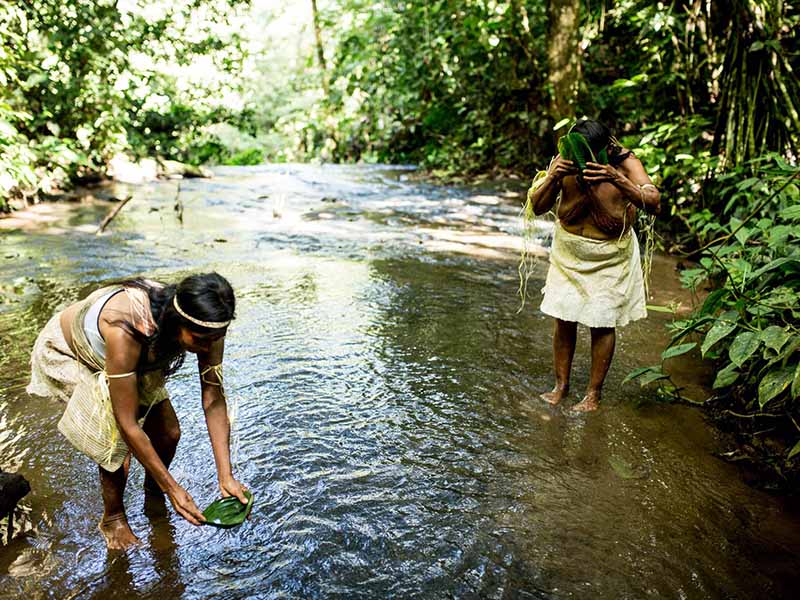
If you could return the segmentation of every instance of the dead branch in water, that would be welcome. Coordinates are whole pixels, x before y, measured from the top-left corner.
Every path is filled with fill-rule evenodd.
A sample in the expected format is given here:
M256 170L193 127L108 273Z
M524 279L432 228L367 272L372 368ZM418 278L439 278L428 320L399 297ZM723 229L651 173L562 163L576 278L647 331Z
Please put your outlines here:
M96 232L96 236L102 234L108 225L117 215L121 210L133 197L129 195L122 199L119 203L104 219L99 226Z
M181 184L178 180L177 186L174 203L174 209L179 222L183 226L183 209L184 209L182 201L180 199Z

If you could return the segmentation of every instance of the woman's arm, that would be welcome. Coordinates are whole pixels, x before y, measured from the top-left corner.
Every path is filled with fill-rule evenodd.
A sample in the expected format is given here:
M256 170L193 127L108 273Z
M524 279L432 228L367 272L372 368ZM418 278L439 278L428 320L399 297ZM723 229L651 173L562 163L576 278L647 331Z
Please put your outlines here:
M173 478L156 452L149 438L140 426L137 420L139 405L137 378L136 374L126 377L109 379L109 388L113 411L121 436L135 456L160 487L168 496L176 511L195 526L201 524L205 519L189 494ZM141 351L141 345L120 327L108 327L104 333L106 344L106 372L111 375L135 372Z
M535 215L540 215L545 213L552 209L561 190L561 182L565 176L577 174L578 170L572 161L568 161L557 155L551 162L546 177L540 181L538 185L532 185L527 194L528 199L531 201Z
M230 422L228 418L226 400L220 373L208 368L218 365L222 365L224 350L224 337L213 343L208 353L198 353L198 366L201 380L202 402L218 475L220 491L224 497L235 496L243 503L248 503L244 494L245 487L233 477L230 459Z
M588 162L583 174L584 180L591 184L595 184L603 182L609 182L616 186L633 205L651 214L660 214L660 192L652 182L639 159L632 155L625 159L618 169L610 165L603 165L596 163Z

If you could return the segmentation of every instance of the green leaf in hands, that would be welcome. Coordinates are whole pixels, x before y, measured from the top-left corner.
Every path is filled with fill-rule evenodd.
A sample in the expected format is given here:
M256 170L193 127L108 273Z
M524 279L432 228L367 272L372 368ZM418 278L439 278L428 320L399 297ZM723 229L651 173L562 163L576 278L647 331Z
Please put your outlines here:
M243 493L248 500L247 504L242 504L237 497L231 496L216 500L203 511L203 516L207 519L204 524L221 528L230 528L242 524L249 514L252 508L254 497L251 491L247 490Z

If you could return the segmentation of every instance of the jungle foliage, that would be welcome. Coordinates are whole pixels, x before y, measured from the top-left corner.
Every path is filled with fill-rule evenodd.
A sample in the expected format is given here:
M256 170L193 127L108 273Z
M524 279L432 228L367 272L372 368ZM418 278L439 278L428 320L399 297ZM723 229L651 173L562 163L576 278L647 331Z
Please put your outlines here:
M335 159L417 163L445 173L463 175L481 171L515 171L531 178L555 152L556 122L583 113L610 124L624 145L634 149L663 194L665 216L659 225L667 249L694 260L698 266L682 273L686 287L710 295L690 317L673 323L674 341L664 352L665 359L701 349L702 357L719 365L712 404L739 417L749 427L761 425L759 415L770 414L770 430L793 442L800 439L800 344L798 178L797 156L800 152L799 5L773 0L671 1L543 1L435 0L427 2L336 3L350 18L329 10L325 24L332 41L326 68L325 120L320 120L311 140ZM669 381L660 366L640 369L630 377L644 383ZM777 453L777 462L800 456L799 443ZM556 68L570 72L571 88L553 75Z
M99 0L32 0L0 4L0 210L10 195L34 196L55 191L66 181L90 177L101 171L112 155L125 149L137 155L156 154L168 158L191 159L205 141L194 139L199 125L230 116L204 99L212 97L212 89L183 90L179 79L180 67L190 68L201 56L214 64L220 73L233 72L241 60L240 40L235 31L225 32L222 26L241 0L196 0L188 3L146 2ZM173 66L172 75L164 66Z

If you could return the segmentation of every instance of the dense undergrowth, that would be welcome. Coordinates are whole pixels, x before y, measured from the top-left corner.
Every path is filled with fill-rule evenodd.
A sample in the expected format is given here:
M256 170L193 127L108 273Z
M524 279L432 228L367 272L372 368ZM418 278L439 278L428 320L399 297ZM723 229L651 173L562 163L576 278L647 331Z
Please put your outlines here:
M92 180L103 173L110 159L120 151L136 156L153 156L199 163L211 157L232 158L225 150L208 150L214 139L203 131L203 126L222 121L242 122L248 117L246 111L232 111L216 101L219 93L236 89L236 70L242 59L241 39L231 25L241 0L204 0L188 3L68 0L33 0L0 4L0 211L6 209L8 200L16 197L35 201L78 181ZM197 61L206 61L215 75L188 85Z
M681 389L673 381L669 360L685 354L714 362L717 367L710 398L704 403L720 421L739 436L740 444L729 456L753 461L767 470L769 484L796 488L800 481L800 412L797 407L800 396L800 171L775 154L755 160L716 179L714 195L721 203L720 219L704 219L703 236L711 239L695 252L697 265L681 272L682 284L694 292L701 290L708 292L703 302L688 317L674 320L670 326L672 338L662 355L662 365L638 368L627 377L643 384L656 384L664 398L681 399Z

